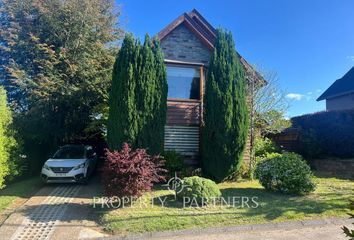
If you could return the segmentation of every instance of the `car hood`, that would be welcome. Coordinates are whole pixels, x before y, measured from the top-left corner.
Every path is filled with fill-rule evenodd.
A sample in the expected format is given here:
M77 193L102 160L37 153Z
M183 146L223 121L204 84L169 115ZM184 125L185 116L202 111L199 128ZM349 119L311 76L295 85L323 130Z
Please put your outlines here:
M87 161L85 160L87 159L48 159L45 163L47 166L52 167L74 167L79 165Z

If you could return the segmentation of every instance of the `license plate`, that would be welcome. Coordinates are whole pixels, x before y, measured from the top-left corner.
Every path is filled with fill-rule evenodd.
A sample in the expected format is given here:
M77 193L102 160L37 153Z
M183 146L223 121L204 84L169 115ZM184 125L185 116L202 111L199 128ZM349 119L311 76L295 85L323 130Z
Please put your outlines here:
M56 173L57 178L58 177L63 177L67 175L64 173Z

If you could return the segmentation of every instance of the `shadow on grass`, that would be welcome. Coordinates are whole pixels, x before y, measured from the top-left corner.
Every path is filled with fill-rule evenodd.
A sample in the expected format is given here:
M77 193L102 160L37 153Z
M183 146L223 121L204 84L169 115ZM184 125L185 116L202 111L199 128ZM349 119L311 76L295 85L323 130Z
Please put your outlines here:
M33 177L27 179L16 182L9 184L3 189L0 190L0 197L19 197L24 198L28 197L43 186L43 184L40 178L38 177Z
M289 217L297 215L319 215L324 212L332 210L344 209L347 207L341 202L346 202L347 198L334 193L329 193L323 194L324 200L316 198L321 198L322 194L316 194L316 196L305 196L289 195L269 192L264 189L252 188L226 188L221 190L223 199L226 199L234 197L248 199L256 198L256 202L258 203L258 207L251 206L249 207L245 206L245 210L238 207L227 206L226 209L218 209L215 211L208 211L208 207L199 208L200 211L183 211L183 203L175 200L174 195L170 194L160 196L160 198L166 198L163 205L164 208L159 209L156 216L132 216L123 220L128 222L143 219L147 220L152 219L163 218L165 214L169 217L196 217L224 215L233 215L237 218L262 218L268 220L274 220L280 217ZM161 203L159 204L158 198L154 197L154 205L162 207ZM182 210L177 214L168 210L172 208ZM186 208L192 210L194 208Z
M259 205L257 208L248 208L246 212L242 213L246 216L253 217L258 215L263 216L268 220L273 220L285 215L289 216L289 214L294 215L300 214L307 215L317 215L330 210L334 210L344 208L343 204L338 203L338 200L344 202L346 198L335 193L317 194L313 199L314 195L305 196L289 195L278 193L273 193L269 192L264 189L245 188L241 189L231 188L221 189L223 197L227 197L238 196L250 198L256 197ZM321 196L327 199L320 200Z
M342 174L323 171L314 171L314 175L317 177L322 178L334 178L344 180L354 180L354 175L352 173Z
M152 199L154 206L164 207L167 208L171 208L182 209L183 207L183 203L177 199L176 199L175 195L171 193L171 194L162 195L157 197L155 197Z

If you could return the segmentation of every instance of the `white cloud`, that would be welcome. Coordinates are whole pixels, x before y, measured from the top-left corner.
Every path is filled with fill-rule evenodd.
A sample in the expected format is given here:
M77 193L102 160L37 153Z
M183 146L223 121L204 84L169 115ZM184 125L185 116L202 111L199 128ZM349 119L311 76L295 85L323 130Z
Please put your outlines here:
M307 92L307 95L312 95L314 93L312 92Z
M354 61L354 56L347 56L347 59L349 59L353 61Z
M288 98L294 100L301 100L304 96L305 95L294 93L290 93L285 96Z
M322 91L321 89L317 89L316 92L318 92L318 93Z

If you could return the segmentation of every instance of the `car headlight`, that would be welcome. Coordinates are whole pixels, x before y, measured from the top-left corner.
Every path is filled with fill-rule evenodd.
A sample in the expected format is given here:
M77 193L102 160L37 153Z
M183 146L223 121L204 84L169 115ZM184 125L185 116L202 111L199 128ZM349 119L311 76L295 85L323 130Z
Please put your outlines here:
M43 168L47 170L51 170L49 166L45 164L44 163Z
M83 163L75 167L74 168L73 170L77 170L81 168L84 168L85 167L85 163Z

